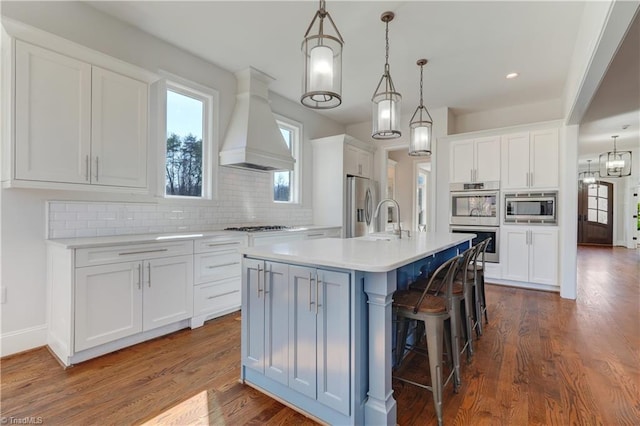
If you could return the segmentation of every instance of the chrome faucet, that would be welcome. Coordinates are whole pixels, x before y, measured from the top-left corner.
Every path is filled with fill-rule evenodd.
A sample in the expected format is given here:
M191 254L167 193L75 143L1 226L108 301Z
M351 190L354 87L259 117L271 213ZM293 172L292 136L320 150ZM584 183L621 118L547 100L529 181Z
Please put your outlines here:
M400 218L400 208L398 202L394 199L387 198L380 201L377 206L374 214L374 218L377 218L379 214L380 207L387 202L392 203L395 205L397 212L397 220L398 228L397 235L398 233L401 240L402 236L402 232ZM394 234L396 233L395 228L394 226Z

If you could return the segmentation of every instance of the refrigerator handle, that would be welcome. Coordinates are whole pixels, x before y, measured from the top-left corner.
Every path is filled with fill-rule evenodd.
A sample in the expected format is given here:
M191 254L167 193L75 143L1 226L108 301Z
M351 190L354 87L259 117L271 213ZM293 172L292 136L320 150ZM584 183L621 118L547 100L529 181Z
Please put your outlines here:
M367 226L370 226L372 217L372 200L371 189L367 188L365 196L365 219Z

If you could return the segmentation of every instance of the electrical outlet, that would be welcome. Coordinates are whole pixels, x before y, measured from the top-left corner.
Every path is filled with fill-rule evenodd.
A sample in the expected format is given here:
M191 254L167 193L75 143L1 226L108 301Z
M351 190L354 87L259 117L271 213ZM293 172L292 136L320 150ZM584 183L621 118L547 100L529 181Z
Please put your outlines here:
M7 288L5 287L0 287L0 304L4 304L6 303L7 295Z

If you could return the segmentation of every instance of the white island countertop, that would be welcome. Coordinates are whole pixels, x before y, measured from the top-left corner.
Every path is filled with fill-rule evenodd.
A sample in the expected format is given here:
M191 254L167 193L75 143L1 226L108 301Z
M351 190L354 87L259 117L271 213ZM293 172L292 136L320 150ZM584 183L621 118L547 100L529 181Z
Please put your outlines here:
M388 272L417 260L427 257L474 238L475 234L447 233L417 233L408 238L385 240L378 240L367 237L362 237L346 239L329 238L291 242L262 246L241 248L240 252L248 256L288 263L298 263L370 272Z

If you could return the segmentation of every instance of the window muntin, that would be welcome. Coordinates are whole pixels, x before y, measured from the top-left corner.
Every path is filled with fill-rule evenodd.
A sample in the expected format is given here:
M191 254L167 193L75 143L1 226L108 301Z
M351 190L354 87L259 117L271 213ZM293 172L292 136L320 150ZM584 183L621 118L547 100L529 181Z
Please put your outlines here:
M284 140L294 159L296 160L293 171L281 171L273 172L273 201L277 203L299 203L299 178L300 146L301 124L282 119L283 120L276 120Z

